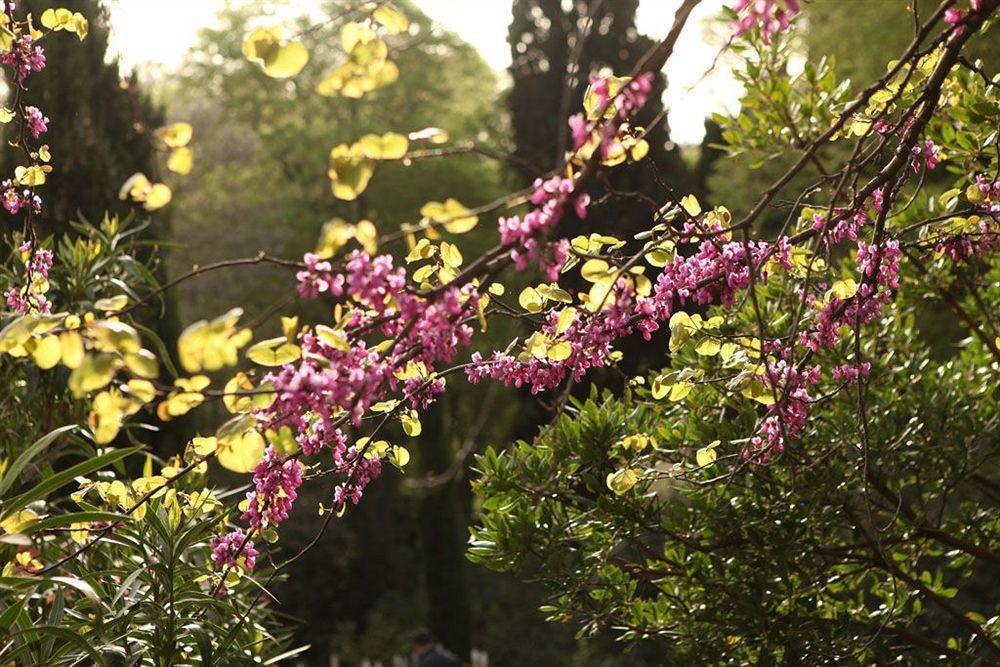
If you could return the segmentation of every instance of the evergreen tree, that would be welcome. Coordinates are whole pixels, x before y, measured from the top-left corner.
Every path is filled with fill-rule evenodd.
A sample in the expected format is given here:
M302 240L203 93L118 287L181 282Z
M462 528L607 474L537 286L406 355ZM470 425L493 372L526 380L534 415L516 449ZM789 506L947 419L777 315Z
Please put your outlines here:
M81 44L74 35L64 32L54 33L46 37L43 43L50 66L44 75L30 80L29 100L51 119L45 139L52 149L54 176L45 186L45 206L41 215L42 229L59 233L80 214L93 221L100 220L106 211L126 212L129 206L118 199L118 192L125 180L135 172L153 173L155 155L150 139L150 130L162 123L162 117L132 76L122 77L118 60L107 58L109 32L108 9L101 0L66 0L60 5L89 18L90 33ZM53 4L46 0L24 0L24 9L37 17ZM14 154L9 151L3 154L1 168L4 174L13 171Z
M49 65L43 75L29 79L28 99L50 119L48 132L42 137L51 148L53 175L44 186L44 203L37 226L42 236L60 236L70 230L69 224L82 218L97 223L108 213L124 216L135 210L133 204L119 200L119 189L132 174L141 171L153 179L157 172L157 154L152 141L152 131L164 123L163 114L132 74L122 76L118 58L108 58L110 28L109 7L104 0L65 0L59 5L84 15L89 21L89 33L82 42L69 32L50 33L42 42ZM175 296L165 294L159 308L147 310L141 315L167 346L172 348L179 334ZM172 454L180 441L181 446L193 433L183 421L173 422L148 438L159 453ZM162 284L167 277L159 247L137 250L136 259L150 267L155 278ZM169 213L155 213L154 224L142 233L144 240L155 241L169 236ZM23 0L23 9L38 19L53 3L48 0ZM0 153L0 173L13 173L17 156L13 150ZM12 217L3 215L0 231L11 231ZM171 442L171 451L163 449Z
M638 33L635 21L639 0L578 0L568 3L558 0L514 0L508 38L512 57L511 72L513 83L509 98L516 156L545 171L556 167L569 144L566 119L580 110L590 76L607 69L618 75L627 75L654 44L653 40ZM637 117L635 125L649 128L650 154L642 163L622 170L611 181L616 190L641 193L656 200L663 200L668 186L683 196L690 188L690 180L678 148L670 141L668 124L663 116L662 96L666 83L663 74L657 74L648 104ZM648 220L651 213L649 204L633 198L597 208L586 227L624 235L634 226Z

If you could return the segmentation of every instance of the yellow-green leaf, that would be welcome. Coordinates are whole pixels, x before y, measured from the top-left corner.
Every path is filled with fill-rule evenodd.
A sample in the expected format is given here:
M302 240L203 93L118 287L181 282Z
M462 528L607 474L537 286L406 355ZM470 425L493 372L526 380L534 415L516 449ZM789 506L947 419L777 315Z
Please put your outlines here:
M8 534L15 534L28 527L33 523L38 520L38 516L32 509L24 508L4 519L0 524L0 530Z
M185 146L173 150L167 161L167 168L174 172L182 175L186 175L190 173L193 167L194 154L190 148Z
M22 166L15 167L15 178L18 184L29 187L33 187L43 185L46 181L45 171L39 165L33 165L28 167Z
M704 338L695 348L696 353L703 356L713 356L719 353L722 344L716 339L712 338Z
M218 438L213 436L207 437L199 437L201 436L192 438L192 448L194 449L195 453L201 456L206 456L216 452L218 445Z
M605 282L614 275L609 265L606 261L599 259L590 259L585 262L581 268L581 274L584 279L590 282Z
M442 260L447 267L454 269L456 269L461 266L463 259L462 255L458 248L453 244L445 242L442 242L440 247Z
M561 341L549 347L546 353L547 358L552 361L563 361L569 358L572 353L572 347L569 342Z
M296 75L302 70L309 60L309 55L304 45L300 42L295 41L282 45L282 31L279 25L267 28L258 28L251 33L243 44L243 52L249 61L260 63L266 75L276 78L286 78Z
M109 312L120 311L128 305L128 297L125 295L115 295L117 296L97 300L94 304L94 309Z
M852 297L857 293L858 285L854 279L849 278L841 281L836 281L832 286L828 293L830 295L841 300L847 299Z
M378 160L398 160L403 158L408 151L409 141L407 137L401 134L390 132L382 135L369 134L362 137L356 145L361 154L371 159Z
M720 440L715 440L706 447L698 449L696 453L696 462L699 467L705 467L715 462L718 455L716 449L720 445Z
M334 196L345 201L351 201L355 199L366 189L374 171L373 162L352 147L344 145L339 145L332 149L330 156L330 166L328 174Z
M682 198L681 203L685 211L692 217L698 216L703 211L698 200L692 193Z
M398 445L393 445L389 450L386 457L388 461L398 469L402 471L410 459L410 454L406 448Z
M693 383L685 381L680 381L671 386L668 398L671 401L677 402L682 400L688 396L693 388Z
M80 364L72 372L68 380L68 385L73 395L78 398L107 385L112 379L117 369L115 358L109 354L95 354L86 356Z
M173 149L177 149L185 147L189 144L193 136L193 129L192 125L186 122L177 122L160 128L155 131L155 135L169 148Z
M247 358L256 363L265 366L280 366L301 358L301 347L288 342L284 336L262 341L248 348L246 354Z
M407 31L409 27L409 21L407 17L393 5L389 4L383 4L376 8L372 14L372 18L383 26L388 34L393 35Z
M59 336L55 335L48 335L38 340L35 348L32 353L32 357L38 367L43 370L47 370L56 366L59 362L62 356L62 347Z
M161 183L155 183L150 188L143 202L143 207L149 211L154 211L164 207L172 200L172 192L169 187Z
M536 313L541 311L544 305L544 299L535 288L528 286L520 293L518 301L522 308L531 313Z
M629 491L639 481L639 477L633 470L626 468L608 474L606 481L607 487L617 495L622 495Z
M408 436L413 437L419 436L422 431L422 427L416 411L411 410L401 415L401 420L404 431Z
M264 438L254 428L254 421L252 417L245 416L235 418L224 424L216 433L217 441L216 456L222 466L234 472L245 473L250 471L262 460L266 444Z

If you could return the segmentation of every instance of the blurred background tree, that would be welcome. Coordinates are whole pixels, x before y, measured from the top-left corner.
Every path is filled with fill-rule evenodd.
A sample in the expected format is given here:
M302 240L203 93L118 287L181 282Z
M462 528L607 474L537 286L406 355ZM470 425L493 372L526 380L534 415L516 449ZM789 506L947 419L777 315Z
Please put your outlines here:
M508 38L511 50L511 86L508 96L515 156L548 171L561 163L570 142L567 119L581 109L583 96L591 77L603 72L625 77L655 44L653 40L639 33L636 27L636 14L640 0L572 0L514 0ZM634 125L647 128L650 147L647 163L619 170L610 181L615 189L624 192L637 192L652 198L661 197L666 186L686 192L691 190L691 178L678 146L670 140L669 126L663 111L662 95L667 84L664 74L656 75L649 102L636 117ZM625 198L612 200L598 208L586 228L616 228L620 234L629 234L633 220L648 219L650 212L648 204ZM584 228L577 223L566 233L571 236Z
M157 153L152 142L152 131L164 123L164 111L135 73L123 73L118 59L109 54L110 23L109 8L102 0L67 0L60 4L89 18L89 34L82 42L69 32L53 33L43 41L47 59L59 66L46 68L44 75L30 79L29 100L50 119L50 131L42 136L51 149L54 174L45 185L44 202L38 229L43 237L53 235L55 244L71 230L70 223L83 219L98 224L106 214L124 217L134 212L134 206L119 199L120 188L131 175L140 171L154 178L159 172ZM161 241L171 236L168 209L153 213L139 212L141 219L153 218L140 237L144 242L133 250L137 260L134 271L145 271L144 264L161 284L166 277L161 250L146 241ZM143 322L171 347L179 334L175 296L167 293L157 307L144 312ZM184 431L171 425L147 438L161 452L173 441L184 438ZM37 17L53 4L47 0L23 0L23 8ZM0 152L0 170L12 174L18 155L14 150ZM6 215L0 217L0 233L14 232L15 219ZM1 126L3 134L17 125ZM135 274L137 281L146 278Z
M47 69L44 76L32 80L29 97L50 119L53 130L44 136L51 148L56 176L46 186L45 207L41 213L42 228L56 232L66 231L68 222L81 215L92 221L100 221L110 204L112 213L127 213L131 206L119 201L118 194L123 183L134 173L143 172L151 176L156 173L155 152L152 147L150 131L163 123L163 114L134 75L121 76L118 59L108 57L109 26L107 8L100 0L67 0L60 5L88 16L90 27L89 36L81 43L71 33L55 33L44 41L47 58L61 65ZM53 4L46 0L24 0L23 6L36 17ZM5 151L0 159L0 170L13 171L14 152ZM165 215L157 214L158 226L162 229Z

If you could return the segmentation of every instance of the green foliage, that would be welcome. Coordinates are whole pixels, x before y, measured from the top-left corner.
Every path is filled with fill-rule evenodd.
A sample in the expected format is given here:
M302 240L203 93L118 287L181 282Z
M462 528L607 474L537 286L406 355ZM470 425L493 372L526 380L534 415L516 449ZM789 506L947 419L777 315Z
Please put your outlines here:
M821 136L834 122L838 111L847 100L848 81L839 82L833 64L824 58L815 63L807 61L800 73L790 77L787 71L790 50L787 42L775 41L770 46L759 45L755 54L744 53L745 67L737 70L736 75L746 89L740 104L740 113L732 119L717 113L713 119L723 127L722 139L731 155L749 152L765 155L752 167L759 167L767 157L778 157L790 150L801 149ZM744 45L737 50L752 50Z
M156 493L153 487L166 479L151 472L155 460L169 477L173 464L147 455L142 477L131 481L128 472L149 433L138 426L127 433L136 447L100 447L97 403L88 424L87 402L70 395L75 371L63 366L41 372L36 358L3 356L0 367L5 399L0 404L0 561L6 565L0 579L0 624L6 641L0 648L0 659L23 665L122 664L197 662L230 664L275 657L287 647L286 637L274 634L275 618L270 609L253 604L261 589L247 578L233 580L229 597L215 595L216 580L209 576L210 540L225 517L218 500L204 486L204 473L187 477ZM150 222L106 216L98 226L76 221L58 243L48 293L56 307L86 314L62 334L71 337L90 328L95 312L141 301L139 295L157 294L158 283L139 255L150 256L140 235ZM142 331L161 351L164 345L148 328ZM155 493L146 506L137 503L145 493ZM14 275L13 267L3 266L4 274ZM64 363L67 346L60 338ZM7 342L11 326L2 333ZM57 423L71 424L50 430Z
M474 485L483 513L470 541L469 558L490 567L539 579L551 595L544 609L550 620L575 624L583 635L612 630L629 644L660 644L672 664L753 664L766 659L812 663L838 656L852 662L926 664L937 654L988 655L978 635L1000 636L995 596L998 529L996 518L996 443L1000 437L1000 397L985 346L971 343L957 357L934 363L915 332L912 313L924 296L913 277L901 293L899 311L861 344L864 358L889 349L866 388L868 445L857 421L858 395L848 388L838 393L822 419L812 420L802 442L777 465L748 467L740 452L751 414L706 386L697 388L683 403L654 400L643 384L619 398L593 388L587 401L575 401L552 427L507 451L490 449L476 461L481 475ZM977 279L993 286L983 297L987 308L999 306L995 263ZM625 469L636 476L635 486L614 493L607 477ZM674 361L681 367L699 360L689 350ZM701 455L708 446L718 457Z
M178 485L144 505L140 514L108 512L86 494L93 486L86 477L109 468L136 452L137 448L119 448L89 456L76 465L56 473L45 450L69 430L65 427L45 436L26 451L9 467L8 474L18 474L28 463L39 467L43 480L15 496L0 490L0 522L7 530L0 550L6 557L15 546L32 546L32 550L19 551L0 577L0 622L8 641L0 652L0 656L17 664L70 665L85 660L101 665L164 664L193 661L203 664L230 664L252 660L263 663L281 653L285 638L271 634L272 615L265 607L243 606L259 591L255 586L236 594L247 599L239 606L214 594L206 582L205 565L217 519L218 500L188 484ZM59 510L62 503L48 499L56 491L81 479L87 482L74 500L83 511L58 513L42 519L43 514ZM62 548L71 556L57 574L46 573ZM112 484L95 484L106 503L118 493ZM81 453L89 449L85 440L75 439ZM76 456L70 448L61 455Z

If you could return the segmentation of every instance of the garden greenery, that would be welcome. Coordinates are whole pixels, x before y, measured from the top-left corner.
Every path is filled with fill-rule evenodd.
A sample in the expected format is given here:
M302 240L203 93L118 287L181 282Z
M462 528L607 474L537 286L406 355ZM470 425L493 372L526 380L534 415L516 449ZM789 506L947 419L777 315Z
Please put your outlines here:
M326 488L323 530L357 503L388 465L405 471L423 413L449 385L494 381L553 396L562 415L534 441L480 457L482 514L469 557L499 569L532 568L553 594L547 613L591 633L612 629L628 641L663 641L678 661L711 662L1000 659L1000 625L989 570L996 567L1000 351L998 95L995 77L964 56L967 44L989 26L1000 0L947 0L915 20L913 41L878 80L855 92L826 61L789 73L797 0L736 0L726 9L747 87L740 114L720 119L729 152L796 156L789 170L741 216L685 193L665 192L644 232L622 239L610 228L566 239L559 230L602 204L603 174L630 164L648 168L646 129L632 123L700 0L683 0L666 35L631 71L593 76L581 110L569 119L569 146L560 168L500 200L469 208L461 195L424 205L414 223L335 219L324 225L315 251L296 261L267 254L202 266L160 284L140 240L146 214L169 205L173 191L153 175L135 174L120 189L137 215L74 225L74 233L55 242L37 222L56 161L43 141L50 120L31 101L31 80L60 65L45 60L45 40L87 38L87 18L63 8L32 17L5 0L0 45L10 95L0 115L21 164L1 185L4 209L22 223L4 271L6 308L0 333L6 424L24 422L0 459L0 658L15 664L273 663L290 656L266 589L299 554L282 554L273 546L303 483ZM329 306L321 322L282 316L280 335L264 339L238 308L186 327L172 350L143 321L172 287L202 274L267 263L289 269L289 293ZM406 47L410 21L392 2L351 3L329 20L341 23L342 63L323 77L314 92L338 100L357 98L397 80L394 50ZM402 128L330 147L330 196L350 202L361 197L381 166L478 151L435 128ZM293 79L309 64L309 34L264 24L247 35L242 53L273 79ZM628 337L641 337L671 353L667 368L630 379L622 396L593 388L585 402L572 394L593 370L618 367ZM230 417L168 458L155 457L144 441L150 430L212 402L221 402ZM915 326L922 299L937 297L970 336L953 360L932 359ZM179 121L149 134L168 170L184 176L192 170L194 129ZM518 321L528 331L499 350L477 349L477 334L504 317ZM464 254L462 238L493 212L501 213L495 246L474 256ZM245 490L220 492L205 480L213 465L248 476ZM786 202L778 194L808 165L821 179ZM788 209L783 228L766 234L755 222L775 205Z

